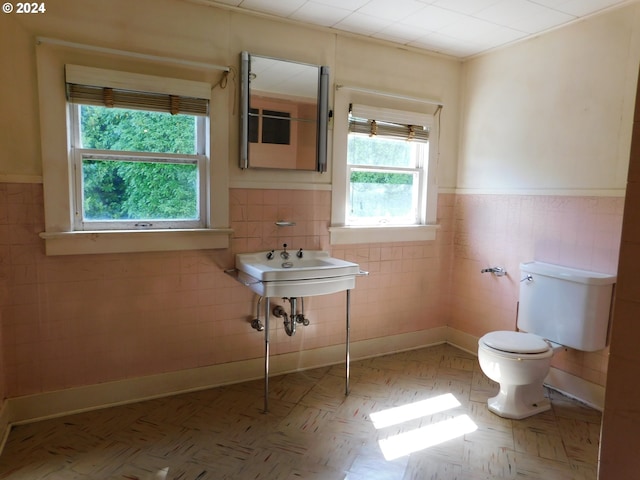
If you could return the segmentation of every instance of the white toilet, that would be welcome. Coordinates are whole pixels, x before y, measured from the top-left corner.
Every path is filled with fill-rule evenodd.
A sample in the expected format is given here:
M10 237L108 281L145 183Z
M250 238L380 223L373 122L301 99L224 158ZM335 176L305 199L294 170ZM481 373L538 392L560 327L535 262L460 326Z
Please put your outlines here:
M543 382L549 370L554 348L568 347L584 351L602 350L606 345L613 288L616 276L537 262L520 264L522 276L517 323L519 331L497 331L488 333L479 340L478 357L481 368L487 377L500 384L500 391L497 396L488 399L489 410L504 418L521 419L550 409L549 400L544 397Z

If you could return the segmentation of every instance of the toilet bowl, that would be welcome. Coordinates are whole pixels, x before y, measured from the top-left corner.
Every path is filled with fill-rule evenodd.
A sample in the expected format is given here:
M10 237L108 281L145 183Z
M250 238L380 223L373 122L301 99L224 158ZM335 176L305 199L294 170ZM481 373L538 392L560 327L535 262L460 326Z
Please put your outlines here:
M488 407L490 411L505 418L520 419L540 413L550 409L550 402L544 395L543 381L549 371L553 350L549 343L539 336L531 333L508 331L495 331L484 335L479 341L478 354L479 363L486 376L500 385L500 391L496 396L488 399Z

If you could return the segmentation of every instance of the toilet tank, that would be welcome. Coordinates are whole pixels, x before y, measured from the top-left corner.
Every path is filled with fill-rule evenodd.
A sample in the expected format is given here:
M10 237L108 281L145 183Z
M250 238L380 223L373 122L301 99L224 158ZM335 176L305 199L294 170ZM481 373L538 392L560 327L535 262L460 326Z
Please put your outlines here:
M548 340L582 351L594 351L603 349L606 345L613 290L617 276L596 272L576 269L539 262L520 263L523 280L520 284L520 298L517 324L520 330L537 334Z

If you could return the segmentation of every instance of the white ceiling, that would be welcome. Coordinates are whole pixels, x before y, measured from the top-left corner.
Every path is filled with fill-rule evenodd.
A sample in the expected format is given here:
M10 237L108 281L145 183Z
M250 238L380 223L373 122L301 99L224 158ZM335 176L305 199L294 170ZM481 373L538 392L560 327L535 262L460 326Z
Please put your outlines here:
M242 10L257 12L371 37L461 58L465 58L536 35L613 7L631 3L636 0L203 0L207 3L236 7Z

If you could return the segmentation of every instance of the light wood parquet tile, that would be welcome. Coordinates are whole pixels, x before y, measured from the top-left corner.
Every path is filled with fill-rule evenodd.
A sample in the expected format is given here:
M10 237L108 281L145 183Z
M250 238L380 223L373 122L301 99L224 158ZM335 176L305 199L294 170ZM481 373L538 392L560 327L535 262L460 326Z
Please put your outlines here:
M506 420L488 411L485 399L496 394L498 386L483 375L474 356L445 344L351 363L351 395L344 396L344 365L337 365L271 378L270 411L263 414L263 381L254 381L58 418L14 427L0 458L0 479L21 480L115 479L124 480L201 480L218 479L313 480L596 480L600 413L553 391L547 392L552 403L551 411L519 421ZM395 415L414 403L421 406L406 417L375 426L370 415L390 409ZM441 440L463 418L475 428ZM427 411L436 400L445 398L455 402ZM388 445L398 449L391 455Z

